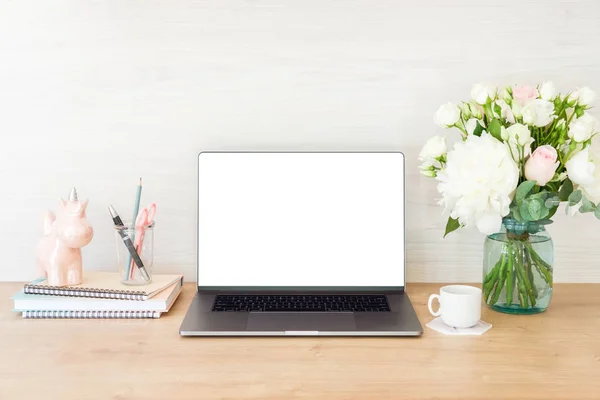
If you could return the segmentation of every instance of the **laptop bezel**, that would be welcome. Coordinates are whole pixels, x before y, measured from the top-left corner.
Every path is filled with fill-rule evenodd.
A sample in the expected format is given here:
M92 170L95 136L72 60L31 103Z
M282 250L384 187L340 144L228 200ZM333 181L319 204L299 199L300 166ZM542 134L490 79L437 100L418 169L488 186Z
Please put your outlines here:
M286 292L319 293L329 292L340 293L344 292L359 293L404 293L406 286L406 157L404 153L400 151L257 151L212 151L201 151L197 157L196 180L197 189L196 220L197 225L196 230L196 284L198 292L207 293L216 293L225 292L232 293L241 292L245 293L262 292L260 293L270 292L277 293ZM400 286L286 286L199 286L199 243L198 238L199 228L199 193L200 189L199 184L200 158L203 154L214 154L216 153L276 153L280 154L295 153L313 153L336 154L342 153L357 154L398 154L402 156L403 174L402 173L403 197L403 218L404 242L403 247L404 251L402 268L404 285Z

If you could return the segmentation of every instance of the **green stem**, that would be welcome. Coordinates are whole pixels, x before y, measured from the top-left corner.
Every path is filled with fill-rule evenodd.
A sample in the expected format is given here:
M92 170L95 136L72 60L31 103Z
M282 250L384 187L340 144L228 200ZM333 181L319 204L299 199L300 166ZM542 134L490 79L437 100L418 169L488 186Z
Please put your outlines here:
M522 264L518 266L522 277L525 289L532 307L534 307L536 303L536 297L529 279L523 265Z
M496 304L498 300L504 286L507 276L507 267L510 262L510 255L509 257L505 257L500 269L498 279L495 288L491 297L491 301L487 303L491 305Z
M509 306L512 304L514 284L515 284L515 275L513 267L513 260L511 254L509 253L507 268L506 293L506 305Z
M532 264L536 264L533 261L531 254L528 250L528 248L524 247L523 250L524 258L523 256L525 270L531 286L532 291L537 297L537 290L533 274Z
M530 245L528 245L529 254L531 258L533 265L548 285L552 286L553 282L552 272L551 274L552 269L550 265L544 261Z
M484 298L487 300L494 286L497 282L497 278L505 258L505 252L503 251L501 256L495 266L486 276L484 280L483 289Z

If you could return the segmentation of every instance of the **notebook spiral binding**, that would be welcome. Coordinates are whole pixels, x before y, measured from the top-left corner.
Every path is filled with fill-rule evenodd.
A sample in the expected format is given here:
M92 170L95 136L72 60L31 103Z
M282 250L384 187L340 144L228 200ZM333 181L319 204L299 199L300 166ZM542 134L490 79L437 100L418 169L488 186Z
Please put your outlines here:
M154 311L59 311L29 310L22 312L22 318L25 319L135 319L156 318L160 318L160 312Z
M25 285L24 290L24 294L35 294L48 295L67 296L86 297L97 298L118 299L129 300L147 300L147 293L140 291L107 290L89 289L71 289L63 287L53 286L39 286Z

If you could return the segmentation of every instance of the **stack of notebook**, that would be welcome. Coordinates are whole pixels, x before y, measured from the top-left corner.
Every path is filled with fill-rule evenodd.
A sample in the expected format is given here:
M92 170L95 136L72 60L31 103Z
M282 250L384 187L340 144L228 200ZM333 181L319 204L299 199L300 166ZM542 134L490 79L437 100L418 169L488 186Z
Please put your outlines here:
M63 287L50 286L45 279L38 279L28 284L11 298L14 302L14 311L21 313L23 318L123 318L128 319L135 318L159 318L162 313L168 312L182 290L183 279L182 275L153 275L151 284L141 286L129 286L121 284L117 273L103 272L85 272L82 285Z

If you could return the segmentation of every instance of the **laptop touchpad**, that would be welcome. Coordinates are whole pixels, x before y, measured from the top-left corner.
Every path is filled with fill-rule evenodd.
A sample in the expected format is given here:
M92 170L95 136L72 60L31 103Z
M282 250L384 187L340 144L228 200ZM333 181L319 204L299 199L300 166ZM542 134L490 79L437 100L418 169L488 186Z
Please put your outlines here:
M295 313L277 312L251 312L246 327L246 331L352 331L356 330L356 326L353 313L325 313L299 312Z

